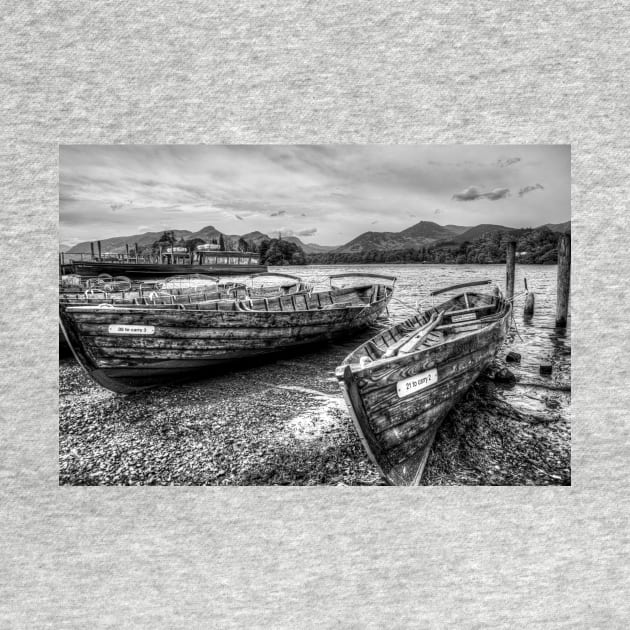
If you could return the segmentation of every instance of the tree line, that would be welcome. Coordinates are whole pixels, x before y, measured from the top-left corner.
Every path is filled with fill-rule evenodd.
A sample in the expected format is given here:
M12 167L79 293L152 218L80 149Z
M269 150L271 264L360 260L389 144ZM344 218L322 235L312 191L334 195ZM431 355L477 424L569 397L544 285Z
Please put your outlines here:
M331 252L307 255L307 264L358 264L381 263L429 263L452 264L497 264L506 262L506 251L508 242L516 241L517 261L523 264L557 264L557 244L561 234L552 231L548 228L536 228L484 233L479 239L460 243L453 241L440 241L427 246L380 251L376 250L349 253Z
M506 250L508 242L516 241L517 261L523 264L557 264L557 245L561 234L546 228L525 229L489 232L474 240L460 243L455 241L440 241L427 246L388 250L374 250L347 253L333 252L307 254L295 243L280 239L264 239L259 244L240 238L237 245L238 251L259 253L261 264L278 266L287 265L329 264L413 263L467 264L497 264L506 262ZM150 247L153 252L172 246L185 247L190 251L207 242L198 238L188 240L175 238L173 231L167 231ZM226 243L222 234L212 242L219 245L218 251L227 251Z

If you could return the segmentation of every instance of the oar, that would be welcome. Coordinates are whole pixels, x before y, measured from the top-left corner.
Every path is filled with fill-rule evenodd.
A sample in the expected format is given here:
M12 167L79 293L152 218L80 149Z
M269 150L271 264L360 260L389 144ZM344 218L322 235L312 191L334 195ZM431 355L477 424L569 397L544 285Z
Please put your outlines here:
M438 315L434 313L426 324L420 328L413 331L395 343L390 346L381 358L388 358L393 356L398 353L400 349L417 338L434 329L441 321L445 311L441 311Z
M401 347L397 354L405 354L413 352L426 338L431 332L439 326L443 319L444 311L440 311L436 319Z

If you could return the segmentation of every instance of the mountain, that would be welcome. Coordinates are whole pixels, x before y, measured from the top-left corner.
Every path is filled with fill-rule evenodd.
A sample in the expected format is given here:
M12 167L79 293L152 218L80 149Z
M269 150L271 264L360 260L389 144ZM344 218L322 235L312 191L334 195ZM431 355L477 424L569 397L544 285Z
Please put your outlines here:
M299 246L306 254L317 253L324 253L336 249L336 246L326 246L315 244L304 243L297 237L292 236L288 237L282 237L282 239L293 243Z
M473 241L481 237L485 234L495 232L509 232L515 229L515 228L492 224L480 224L461 233L450 239L451 240L461 243L465 241Z
M348 243L333 250L338 253L354 253L370 251L384 251L423 247L440 240L454 240L462 230L469 231L469 227L455 226L441 226L431 221L422 221L399 232L365 232Z
M107 252L114 253L124 253L128 244L130 248L134 248L134 243L138 243L139 248L149 247L162 236L163 231L157 232L148 232L141 234L105 239L101 239L101 249L103 253ZM90 241L80 243L68 250L68 253L90 253ZM193 234L187 230L172 230L176 238L181 238L188 239ZM94 241L94 248L96 254L98 252L96 242Z
M398 233L401 236L407 238L412 238L418 240L422 239L429 241L453 238L452 237L457 233L448 228L429 221L420 221L420 222Z
M547 224L540 227L545 227L549 228L552 232L561 232L563 233L571 231L571 220L566 222L557 224Z
M397 233L389 232L376 232L370 231L362 234L346 244L332 250L337 253L353 253L369 251L381 251L393 249L404 249L409 241L413 242L414 239L406 239Z
M269 236L259 231L255 231L242 235L242 238L248 242L252 243L258 247L263 240L270 240Z
M230 238L229 235L224 234L217 229L213 226L207 226L196 232L189 235L188 239L198 238L204 240L206 243L217 242L223 234L224 238Z
M342 246L325 246L312 243L304 243L296 236L287 236L282 238L297 245L307 254L324 254L328 253L357 254L368 252L389 252L395 250L419 249L439 242L462 243L466 241L473 242L490 233L497 232L514 232L515 228L492 224L481 224L473 227L452 225L442 226L430 221L421 221L399 232L365 232ZM241 237L258 249L262 240L271 240L269 236L259 231L250 232L242 235L226 235L213 226L207 226L196 232L185 230L172 230L176 238L188 240L198 238L206 242L218 241L222 235L227 249L236 250ZM128 244L131 249L136 242L141 249L150 247L163 235L162 231L105 239L101 241L101 252L124 253ZM90 242L83 242L69 248L60 243L60 250L70 253L90 253ZM557 224L549 224L536 228L557 232L570 231L571 221Z
M457 235L465 232L470 229L471 229L472 226L458 226L450 224L449 224L445 226L443 226L450 230Z

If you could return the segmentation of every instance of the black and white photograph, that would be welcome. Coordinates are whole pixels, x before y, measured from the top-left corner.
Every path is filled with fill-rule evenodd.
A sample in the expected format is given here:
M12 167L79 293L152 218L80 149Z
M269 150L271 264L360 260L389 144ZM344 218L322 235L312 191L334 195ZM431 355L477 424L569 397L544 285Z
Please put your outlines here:
M61 485L571 485L570 146L562 145L66 145L60 147L59 202L59 368L60 372L59 477Z

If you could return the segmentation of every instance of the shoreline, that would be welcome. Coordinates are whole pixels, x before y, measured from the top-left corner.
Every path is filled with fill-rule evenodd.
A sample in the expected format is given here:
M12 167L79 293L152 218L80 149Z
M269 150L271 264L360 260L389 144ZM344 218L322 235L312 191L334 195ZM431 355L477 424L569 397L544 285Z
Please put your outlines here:
M270 362L179 385L162 387L122 397L95 385L72 358L60 360L59 485L384 485L376 467L369 460L351 421L334 374L335 365L361 341L357 338L346 343L278 359ZM439 430L425 470L422 485L570 485L570 384L519 376L512 363L508 366L525 384L506 387L481 376L460 403L449 414Z

